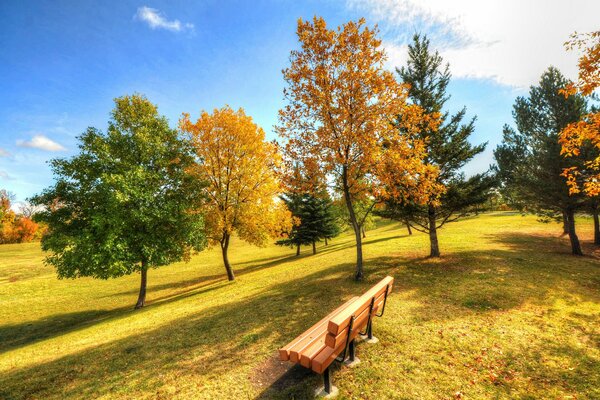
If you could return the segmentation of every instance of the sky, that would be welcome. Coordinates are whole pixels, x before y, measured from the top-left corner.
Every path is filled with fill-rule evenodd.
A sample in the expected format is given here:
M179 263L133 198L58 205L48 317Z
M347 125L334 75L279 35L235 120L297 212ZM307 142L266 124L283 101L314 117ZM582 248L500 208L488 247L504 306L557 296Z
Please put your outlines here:
M269 139L276 139L273 127L277 121L277 111L282 107L284 82L280 71L289 65L289 51L299 48L295 32L298 18L309 19L316 15L321 16L333 27L364 16L370 26L377 24L388 58L386 66L391 70L406 64L408 43L415 32L426 33L434 46L449 64L453 77L449 89L451 96L446 108L453 113L466 106L468 119L477 116L476 129L470 140L475 144L488 141L487 149L464 168L467 174L484 171L494 162L492 152L501 139L502 125L512 122L511 111L515 98L524 95L550 65L557 67L569 78L575 78L577 53L565 51L563 44L573 32L586 32L599 29L600 0L505 0L501 1L453 0L226 1L92 1L88 0L52 1L5 0L0 3L0 179L0 187L14 193L16 204L41 191L54 182L48 160L72 156L77 153L77 138L89 125L105 131L115 97L135 93L144 93L175 128L183 111L196 118L201 111L229 105L234 108L243 107L266 132Z

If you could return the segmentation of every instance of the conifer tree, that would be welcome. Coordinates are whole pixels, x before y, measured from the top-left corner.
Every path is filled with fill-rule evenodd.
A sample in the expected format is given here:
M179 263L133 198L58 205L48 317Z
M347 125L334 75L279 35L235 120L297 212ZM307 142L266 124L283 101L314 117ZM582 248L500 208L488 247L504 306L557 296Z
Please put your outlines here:
M278 245L296 247L297 251L296 255L300 255L300 247L304 245L312 245L313 250L313 254L316 254L316 243L323 240L328 240L338 235L340 230L337 222L333 204L327 195L318 196L305 193L301 194L293 193L289 193L281 197L294 217L298 220L297 224L293 226L287 238L276 241Z
M551 67L541 75L540 84L531 87L527 97L518 97L513 108L516 130L505 124L502 143L495 149L494 154L497 164L497 172L502 185L502 190L511 194L524 210L534 212L544 220L560 220L564 219L571 243L572 254L581 255L582 251L575 229L575 211L583 206L586 200L582 193L574 193L570 195L566 177L562 175L565 168L571 167L581 161L578 157L567 159L561 156L561 146L559 142L559 133L571 123L579 121L587 111L586 101L581 95L575 94L567 98L558 91L568 86L570 82L555 68Z
M427 154L424 162L440 168L437 182L445 187L447 191L437 198L431 198L427 204L422 205L406 199L391 198L387 200L385 208L379 211L380 215L407 223L414 229L430 234L430 257L440 257L437 231L446 223L457 219L466 214L470 208L486 201L488 193L494 185L494 179L487 174L477 174L467 179L461 172L462 167L476 155L484 151L487 143L474 146L470 144L468 139L474 131L475 117L463 124L466 113L466 107L452 115L443 109L450 96L446 93L451 76L448 64L443 64L443 60L439 53L430 49L430 41L424 36L416 34L408 49L409 58L406 66L396 70L403 83L410 84L409 99L429 114L439 114L442 122L437 130L424 127L420 130L420 136L425 142Z

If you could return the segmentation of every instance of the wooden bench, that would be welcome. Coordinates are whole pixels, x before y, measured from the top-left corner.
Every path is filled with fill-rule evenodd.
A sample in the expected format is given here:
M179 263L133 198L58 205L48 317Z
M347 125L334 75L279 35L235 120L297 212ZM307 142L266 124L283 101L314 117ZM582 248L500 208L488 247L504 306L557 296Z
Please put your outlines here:
M370 342L377 342L372 333L373 318L383 316L388 295L391 291L394 279L388 276L375 285L359 297L354 297L343 304L278 351L281 360L294 362L323 375L324 384L323 393L329 395L337 390L331 383L329 367L335 360L355 365L359 361L355 356L355 340L359 336Z

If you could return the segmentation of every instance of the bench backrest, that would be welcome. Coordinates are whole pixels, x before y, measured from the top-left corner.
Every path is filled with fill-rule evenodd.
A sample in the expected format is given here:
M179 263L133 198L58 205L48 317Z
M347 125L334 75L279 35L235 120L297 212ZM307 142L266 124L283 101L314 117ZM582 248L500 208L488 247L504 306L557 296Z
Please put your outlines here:
M382 280L371 288L350 305L331 318L328 324L328 331L331 336L336 337L348 327L353 316L355 317L355 323L357 323L359 319L368 319L368 313L372 300L375 299L375 305L377 306L383 303L385 296L391 292L394 280L392 276L388 276Z

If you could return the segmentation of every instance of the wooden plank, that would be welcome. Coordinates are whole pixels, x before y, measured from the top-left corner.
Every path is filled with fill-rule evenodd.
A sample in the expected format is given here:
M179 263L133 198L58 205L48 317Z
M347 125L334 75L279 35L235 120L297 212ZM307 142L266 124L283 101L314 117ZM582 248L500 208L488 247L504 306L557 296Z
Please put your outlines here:
M389 292L391 292L394 280L392 276L388 276L382 280L370 289L351 305L353 307L348 307L338 313L333 317L331 319L328 324L328 331L333 335L337 336L343 329L347 327L352 316L360 314L364 309L369 307L372 298L380 296L383 293L385 293L386 288L389 284Z
M334 361L338 354L342 352L344 348L342 343L336 348L325 346L323 350L314 357L311 362L311 369L317 373L322 374L329 365Z
M327 332L327 325L329 320L339 312L351 304L359 298L355 296L333 311L306 331L285 346L279 349L280 360L285 361L290 360L292 351L296 352L296 354L294 362L298 362L298 351L305 348Z
M346 345L347 329L344 333L343 338L338 343L336 347L325 346L310 362L310 368L321 375L325 370L343 351ZM354 340L359 334L361 330L365 327L368 320L368 309L361 321L357 321L357 329L352 331L349 338L350 341ZM328 331L326 338L333 336Z
M339 342L345 342L348 332L349 325L341 331L338 335L334 335L328 332L325 339L325 344L330 347L335 348L341 343ZM367 307L357 316L355 317L355 321L353 325L353 330L363 331L368 321L369 307ZM385 297L385 293L381 293L376 299L374 306L373 315L377 313L382 306Z
M310 368L312 359L320 352L322 351L325 346L325 339L328 332L325 330L319 340L315 342L310 346L303 351L301 355L300 364L306 368Z

